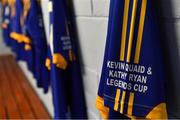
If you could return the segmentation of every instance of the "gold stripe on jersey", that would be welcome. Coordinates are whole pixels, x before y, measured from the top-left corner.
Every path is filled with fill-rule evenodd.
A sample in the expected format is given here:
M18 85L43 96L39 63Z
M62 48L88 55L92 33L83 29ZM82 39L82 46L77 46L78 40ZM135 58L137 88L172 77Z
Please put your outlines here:
M125 45L126 41L127 29L128 18L129 8L130 0L123 0L125 1L124 5L125 3L124 8L124 14L123 19L122 34L121 42L120 55L120 60L123 61L124 61L125 51Z
M143 34L144 26L146 12L147 2L147 0L142 0L141 10L140 17L139 25L138 32L137 40L135 54L134 63L138 64L139 62L141 47Z
M128 46L127 58L126 61L129 62L130 62L131 53L133 40L134 33L135 23L137 8L137 6L138 0L134 0L133 3L132 15L131 19L130 32Z
M120 101L120 113L123 113L124 109L124 105L125 101L126 91L123 91L122 93L122 97Z
M116 110L117 112L119 104L120 92L121 92L120 89L117 89L116 94L115 102L114 106L114 110Z
M68 63L64 57L59 53L53 53L52 59L52 63L56 65L57 68L60 68L64 70L67 68Z
M128 115L132 115L133 108L134 100L134 93L130 92L128 104L128 108L127 113Z
M134 63L138 64L139 62L140 55L141 49L142 40L144 27L145 17L146 14L147 0L142 0L141 7L140 17L138 29L137 41L135 51ZM122 30L121 42L120 51L120 61L124 61L125 55L126 44L127 34L128 18L129 12L130 0L125 0L124 7L124 12ZM130 62L130 60L132 52L132 47L134 36L135 23L137 12L137 10L138 0L134 0L133 2L132 13L131 19L129 36L128 43L127 53L126 62ZM118 102L120 102L120 113L122 113L124 112L124 108L126 93L126 91L124 91L120 92L120 89L117 89L116 94L115 102L114 106L114 110L118 111L119 104ZM128 104L127 111L127 115L129 116L133 116L133 107L135 95L135 93L131 92L130 91ZM120 97L121 95L121 100L119 101Z
M104 99L102 97L98 96L97 95L96 102L96 106L99 111L102 118L104 119L108 119L109 113L109 108L104 105Z
M45 63L46 68L49 70L51 70L51 59L50 58L46 58Z

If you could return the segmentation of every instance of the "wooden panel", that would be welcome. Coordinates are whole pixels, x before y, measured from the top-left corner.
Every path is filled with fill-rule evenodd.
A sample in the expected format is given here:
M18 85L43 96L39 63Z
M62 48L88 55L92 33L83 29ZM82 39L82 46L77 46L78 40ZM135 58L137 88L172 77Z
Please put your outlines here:
M7 118L6 113L5 106L4 103L5 105L4 100L4 96L2 92L3 88L2 90L2 75L1 74L2 74L0 70L0 105L1 105L0 110L0 119L4 119Z
M22 81L21 84L22 82L22 86L26 95L28 95L27 98L28 98L33 110L36 117L37 118L41 118L45 119L50 118L50 117L46 109L44 108L42 103L38 98L35 92L32 88L28 82L29 81ZM15 72L22 73L22 71L17 64L14 64L17 68ZM23 78L18 80L26 79L27 78L23 75L20 75L22 76L18 76L21 78ZM34 104L35 103L37 104Z
M8 77L8 81L12 90L13 90L12 92L14 95L14 99L15 99L17 104L22 117L22 118L31 119L35 118L31 109L31 105L30 107L29 104L20 85L21 83L19 82L22 82L17 80L21 78L18 78L18 75L13 71L16 69L12 64L12 59L13 61L12 57L9 61L9 58L8 60L4 60L4 65L6 70L10 72L7 72Z
M12 62L13 63L12 65L16 68L14 72L17 73L21 73L16 76L22 79L18 79L21 84L22 88L23 90L24 88L24 94L26 95L28 96L26 96L29 102L30 105L31 103L31 106L36 118L38 119L41 118L46 119L50 118L50 116L46 109L45 108L43 104L40 100L35 92L32 88L29 83L26 79L27 79L18 65L18 63L17 65L14 59Z
M19 78L18 81L19 82L21 83L22 89L24 89L24 93L25 93L27 98L29 102L29 104L31 104L32 109L37 119L38 118L43 118L45 119L50 118L50 117L47 111L44 107L42 103L37 96L35 92L30 85L27 80L26 81L22 79L26 79L26 78L22 72L22 71L16 63L15 65L15 61L12 61L13 64L11 65L13 66L17 69L14 70L14 72L17 76ZM21 74L17 74L17 73L21 73Z
M15 100L14 99L12 92L13 91L10 86L8 82L8 78L9 79L7 75L7 72L10 72L6 70L6 69L4 65L4 61L1 57L0 61L0 65L1 81L1 92L4 97L3 96L4 100L3 98L5 108L6 108L8 114L7 115L8 119L20 119L21 117L18 107Z
M43 104L40 100L37 95L28 82L25 76L13 57L9 55L5 56L0 56L0 107L0 119L6 118L13 119L11 118L21 119L19 118L30 119L36 118L43 119L51 119L50 115L49 114L45 108ZM4 103L4 107L3 105ZM1 114L2 112L2 116Z

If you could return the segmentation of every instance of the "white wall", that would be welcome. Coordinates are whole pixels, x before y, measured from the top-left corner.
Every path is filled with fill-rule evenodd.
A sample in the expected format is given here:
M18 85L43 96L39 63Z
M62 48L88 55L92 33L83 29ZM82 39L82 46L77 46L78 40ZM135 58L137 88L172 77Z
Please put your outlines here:
M95 105L95 101L97 94L98 87L103 59L105 45L107 29L109 9L109 0L74 0L75 18L77 26L77 32L79 40L81 54L82 58L82 62L81 66L83 70L83 76L86 100L87 103L88 113L89 118L99 118L99 114L97 110Z

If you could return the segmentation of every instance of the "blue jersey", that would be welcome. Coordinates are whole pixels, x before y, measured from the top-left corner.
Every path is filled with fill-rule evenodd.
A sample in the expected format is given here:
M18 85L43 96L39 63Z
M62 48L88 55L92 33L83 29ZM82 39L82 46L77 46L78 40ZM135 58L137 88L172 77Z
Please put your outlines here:
M15 58L20 59L18 55L19 55L20 49L20 47L17 40L17 35L19 38L20 34L20 23L19 25L20 19L20 8L21 7L17 6L18 1L11 1L10 3L9 1L10 7L10 12L11 10L10 14L11 12L10 19L10 34L9 36L11 37L12 49L16 55L17 57Z
M157 21L157 17L153 0L111 0L108 30L108 34L106 44L104 60L101 78L99 87L98 96L96 101L97 107L100 111L103 118L109 118L109 111L113 110L125 115L131 118L154 118L158 119L167 118L164 88L165 76L162 53L161 45L160 34Z
M67 14L68 14L68 10L67 5L65 0L54 0L50 1L51 8L52 8L50 14L50 45L52 53L51 78L52 78L51 82L52 88L53 99L55 115L54 118L83 118L87 118L86 111L82 82L81 74L80 73L80 69L77 57L77 52L75 47L74 40L71 35L70 26L70 22L71 22Z
M30 69L33 73L37 81L37 86L40 87L44 88L44 90L45 94L48 90L49 82L49 72L47 68L45 66L45 61L47 54L47 44L45 34L44 26L40 4L37 0L31 0L29 4L30 4L28 11L27 10L26 16L22 16L24 17L24 24L22 27L22 29L24 37L23 41L25 44L25 49L27 52L27 61ZM24 15L24 14L26 11L24 10L22 15ZM28 45L31 48L29 49L28 50ZM27 45L27 50L26 48Z
M16 54L17 60L25 60L24 54L25 54L23 41L22 36L21 26L20 21L20 16L21 16L20 14L22 11L23 10L21 0L15 0L15 5L12 7L14 7L12 11L14 12L14 14L11 19L11 31L10 36L14 41L15 39L14 43L16 47Z
M27 8L26 6L25 8L25 4L21 1L23 9L21 10L20 15L21 34L22 33L21 39L23 39L18 42L22 42L23 52L22 50L23 55L22 55L25 60L27 63L28 68L33 74L34 76L35 74L35 55L34 48L33 39L31 37L29 27L29 25L30 27L29 22L32 17L32 14L31 15L30 12L32 13L32 8L31 10L32 7L31 6ZM27 5L28 7L30 3Z
M3 38L6 44L6 45L11 46L11 39L9 35L10 33L10 24L9 26L10 20L10 8L7 1L4 1L2 13L2 26L3 24L7 26L5 27L1 26L3 27Z
M49 72L45 65L46 58L48 54L47 52L48 50L47 42L45 32L44 24L42 14L41 7L41 3L36 0L34 0L34 6L33 11L34 9L34 15L36 15L36 21L35 18L31 18L35 21L32 21L32 24L37 24L40 26L32 28L32 31L36 32L33 38L35 46L35 50L36 72L36 77L38 81L38 85L43 87L45 94L48 90L49 84L50 83Z

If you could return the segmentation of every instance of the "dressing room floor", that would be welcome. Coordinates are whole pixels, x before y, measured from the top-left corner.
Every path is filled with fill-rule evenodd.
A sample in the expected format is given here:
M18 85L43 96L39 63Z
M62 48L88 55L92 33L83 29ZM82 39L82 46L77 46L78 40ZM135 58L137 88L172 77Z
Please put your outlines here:
M0 119L10 119L14 118L18 119L22 118L29 119L41 118L42 119L50 119L50 116L42 103L38 97L35 92L32 88L25 76L12 55L0 55Z

